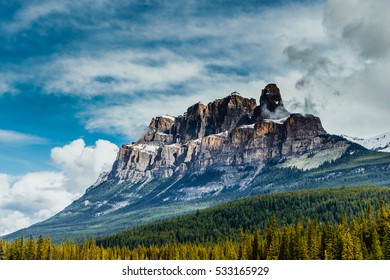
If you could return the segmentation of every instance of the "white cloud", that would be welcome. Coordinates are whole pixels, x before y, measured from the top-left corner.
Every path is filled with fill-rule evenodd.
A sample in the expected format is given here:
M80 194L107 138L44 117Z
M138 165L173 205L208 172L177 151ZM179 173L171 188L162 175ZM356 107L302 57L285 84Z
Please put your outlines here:
M14 86L15 81L20 81L26 78L23 74L19 73L14 73L12 67L8 67L7 71L1 72L0 73L0 96L1 96L6 93L16 94L18 91Z
M59 167L61 171L55 172L35 172L27 173L21 176L12 176L0 173L0 211L2 215L0 217L0 236L17 230L48 218L52 216L60 211L74 200L81 196L87 187L93 184L96 180L101 172L109 170L115 160L118 149L116 145L104 140L97 140L94 147L85 146L83 139L78 139L69 144L62 147L53 148L51 155L53 162Z
M3 26L4 30L14 33L14 32L18 32L25 29L30 28L33 23L51 14L56 13L63 13L67 11L66 3L62 1L30 1L32 2L18 10L14 16L14 18L12 22Z
M1 95L7 92L11 92L14 91L14 90L11 85L12 84L7 81L1 80L0 81L0 95Z
M390 31L388 27L390 23L390 19L387 14L390 10L390 2L386 0L346 0L341 2L336 0L329 0L325 6L324 17L324 25L328 33L334 38L340 40L349 45L359 52L360 55L367 58L379 58L387 55L390 49Z
M0 217L0 223L1 227L0 236L10 233L11 233L19 229L27 227L32 224L39 221L40 220L35 220L30 216L32 215L26 215L19 211L14 211L5 209L1 209L2 213Z
M53 161L65 174L67 178L67 190L77 194L82 194L88 186L92 185L97 179L99 174L104 171L109 171L116 157L118 151L118 147L110 142L105 140L97 140L94 147L85 146L85 142L81 139L78 139L65 146L53 148L51 152L51 157Z
M65 182L65 178L63 174L59 172L36 172L32 173L28 173L20 177L12 177L5 174L0 174L0 210L2 214L0 220L1 230L0 235L8 233L27 226L44 219L48 218L56 213L72 202L76 196L68 191L64 188Z
M9 175L0 173L0 206L2 203L2 199L8 194L10 177Z
M143 52L126 50L124 51L106 52L103 54L92 57L80 56L82 57L62 57L56 60L45 68L48 79L44 89L49 92L57 92L61 93L87 96L94 95L102 95L118 93L131 95L138 91L159 90L163 90L168 89L171 85L185 82L199 74L201 66L198 62L183 58L167 51L163 51ZM57 74L53 80L53 73Z
M4 143L20 145L21 145L42 144L47 143L47 139L38 136L22 133L16 131L6 130L0 129L0 143Z
M16 210L20 210L27 213L34 212L39 212L40 210L47 209L54 213L60 210L75 197L65 189L63 187L66 179L62 173L54 172L34 172L32 173L28 173L19 178L16 179L9 188L9 192L7 196L5 196L5 204L8 209Z
M313 106L310 106L321 118L325 128L331 133L365 137L376 135L388 131L389 106L388 97L388 77L390 73L390 32L387 27L390 23L390 19L387 14L390 9L390 3L386 1L369 1L355 0L341 1L329 0L324 7L323 12L322 39L312 40L302 40L289 45L284 52L287 59L286 64L290 69L294 69L300 73L299 77L295 77L295 85L298 90L297 96L290 100L296 109L303 110L308 101Z

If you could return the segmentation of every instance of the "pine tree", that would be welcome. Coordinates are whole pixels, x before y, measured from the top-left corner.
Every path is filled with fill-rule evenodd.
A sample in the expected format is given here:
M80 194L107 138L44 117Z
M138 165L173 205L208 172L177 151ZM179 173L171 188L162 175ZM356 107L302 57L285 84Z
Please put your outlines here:
M46 260L48 260L52 259L52 247L51 240L49 236L47 236L44 241L44 259Z
M92 260L96 260L98 256L98 247L97 247L95 239L93 238L90 242L88 250L88 259Z
M32 236L30 234L30 238L26 241L26 247L24 251L25 251L25 259L28 260L32 260L36 259L35 250L35 242Z
M361 260L364 258L363 255L363 241L362 225L359 225L356 220L357 219L353 219L350 223L350 228L353 245L353 251L354 259L357 260Z
M0 260L2 260L6 259L6 251L5 249L6 245L5 241L0 240Z
M288 260L292 259L291 248L292 247L291 242L291 228L289 227L285 227L282 232L281 235L280 251L278 259L283 260Z
M382 235L382 240L383 240L382 244L382 248L384 259L389 260L390 260L390 223L387 219L384 223ZM388 220L388 217L387 218Z
M307 225L307 241L308 253L309 259L314 260L316 260L318 257L318 253L319 247L318 240L317 240L319 235L318 230L317 228L318 224L312 223L311 219L309 219Z
M234 243L230 240L228 240L225 244L225 259L228 260L236 260L238 259L238 255L236 251L236 249ZM193 259L192 257L191 259Z
M342 240L342 252L341 259L344 260L353 260L354 258L354 246L351 234L349 232L345 234L344 233Z
M39 260L43 260L45 259L44 248L44 240L42 235L40 235L36 243L37 245L36 259Z
M361 239L357 236L352 236L353 240L353 249L354 259L357 260L362 260L364 259L363 254L362 244Z
M383 240L385 236L385 229L388 223L388 219L389 215L388 212L385 207L384 200L381 200L380 203L380 207L378 212L377 223L376 221L377 227L377 233L378 231L380 241L383 242Z
M321 235L322 235L322 239L320 252L322 252L321 257L325 260L332 260L334 259L333 250L333 238L334 240L332 228L330 224L329 223L325 223L323 227Z
M256 260L260 259L260 239L261 239L259 230L256 230L254 234L253 240L252 251L251 258L252 260Z
M240 260L245 260L249 259L249 252L248 250L250 246L248 245L249 243L248 236L241 229L239 235L239 256L238 256Z
M379 260L383 259L383 253L380 242L378 233L377 232L375 228L372 235L372 248L371 253L372 259Z
M279 243L278 232L277 223L277 219L275 215L273 215L270 222L269 223L266 230L266 242L267 246L266 255L267 253L266 259L270 260L274 260L278 259L279 253L280 244Z

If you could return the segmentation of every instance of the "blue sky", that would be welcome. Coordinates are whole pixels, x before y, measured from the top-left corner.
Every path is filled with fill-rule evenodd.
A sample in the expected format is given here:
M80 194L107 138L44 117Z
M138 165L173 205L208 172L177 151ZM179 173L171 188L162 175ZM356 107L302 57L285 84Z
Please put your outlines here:
M292 112L312 113L321 117L325 129L331 133L367 137L390 131L388 123L389 115L390 33L389 2L385 0L251 1L170 1L138 0L126 1L94 0L68 1L44 0L8 1L0 0L0 209L5 215L0 220L4 232L14 230L10 221L16 217L24 221L19 228L48 217L82 194L86 187L93 182L101 171L108 169L115 157L117 146L137 139L153 116L163 114L178 115L195 102L206 103L235 91L258 100L261 90L268 83L277 82L287 109ZM49 196L44 204L36 202L52 187L47 183L42 183L43 178L57 187L57 195ZM17 209L15 200L32 206L29 210ZM39 194L36 199L21 194L34 190Z
M26 135L26 141L14 141L0 138L0 171L15 175L44 169L55 170L50 158L50 148L61 146L81 137L90 146L98 139L105 139L119 145L136 139L153 114L165 113L161 110L151 111L147 106L139 109L146 112L134 121L124 105L131 106L156 98L158 107L171 96L183 100L183 107L167 108L167 113L179 113L185 109L204 87L198 85L208 78L206 84L221 83L233 79L244 85L261 78L271 80L272 74L283 71L270 63L262 64L257 62L266 58L266 52L258 40L261 34L256 34L257 14L261 14L264 9L276 9L285 5L293 5L291 1L171 1L80 1L0 1L0 36L0 129ZM238 89L224 87L207 89L216 93L202 97L204 103ZM241 28L240 20L249 20L245 25L251 25L251 34L244 34L248 31ZM112 108L116 109L114 119L102 119ZM225 28L226 23L232 26L231 30ZM257 92L264 85L258 83Z

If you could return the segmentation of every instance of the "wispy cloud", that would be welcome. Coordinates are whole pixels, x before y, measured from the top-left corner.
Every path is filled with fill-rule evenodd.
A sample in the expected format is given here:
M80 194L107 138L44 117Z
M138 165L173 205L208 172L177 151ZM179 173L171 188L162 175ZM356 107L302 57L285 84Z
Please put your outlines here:
M19 145L28 145L41 144L45 144L49 141L47 139L37 136L23 133L15 131L7 130L0 129L0 143L12 144Z
M145 52L127 50L123 51L107 52L94 57L83 56L81 57L62 57L47 66L47 72L45 88L47 92L79 95L83 96L96 95L108 95L117 93L132 95L141 91L161 90L168 90L170 86L184 83L198 75L201 70L201 66L199 61L194 61L176 55L168 51L160 50L162 51Z
M2 28L8 32L13 33L18 32L31 27L33 23L40 19L52 14L59 13L63 13L67 11L65 2L61 1L57 1L31 1L27 2L27 5L22 7L21 9L17 11L13 18L13 21L9 23L2 26Z

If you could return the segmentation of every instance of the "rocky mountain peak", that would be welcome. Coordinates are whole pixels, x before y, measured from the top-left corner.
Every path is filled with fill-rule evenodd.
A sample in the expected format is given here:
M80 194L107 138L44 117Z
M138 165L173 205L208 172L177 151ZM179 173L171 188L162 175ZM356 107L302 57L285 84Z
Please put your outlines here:
M200 173L210 169L224 170L228 174L232 174L240 169L257 170L269 162L279 162L285 166L294 166L304 169L314 168L326 161L339 158L349 145L347 141L338 139L331 140L323 128L319 118L311 115L291 114L284 108L279 88L274 84L269 84L262 91L260 98L260 105L256 105L256 100L252 98L246 98L235 92L221 99L216 99L206 105L200 102L189 107L183 115L175 117L167 115L153 118L149 126L149 130L136 142L130 145L123 145L119 152L117 160L107 178L118 180L128 180L135 182L156 178L169 178L175 174ZM245 180L237 181L230 177L222 180L226 185L233 184L246 185ZM312 155L318 152L318 156Z
M206 105L200 102L190 106L184 114L177 117L165 116L154 118L150 123L148 132L137 142L140 143L153 142L163 144L170 144L179 143L184 144L192 140L200 139L211 134L217 134L226 131L230 131L239 124L244 124L249 123L256 107L256 103L255 99L243 97L235 91L233 93L224 98L215 100Z
M260 98L260 103L257 115L264 119L281 119L289 116L290 113L285 109L281 95L280 91L276 84L271 83L266 86L262 91Z

